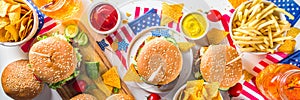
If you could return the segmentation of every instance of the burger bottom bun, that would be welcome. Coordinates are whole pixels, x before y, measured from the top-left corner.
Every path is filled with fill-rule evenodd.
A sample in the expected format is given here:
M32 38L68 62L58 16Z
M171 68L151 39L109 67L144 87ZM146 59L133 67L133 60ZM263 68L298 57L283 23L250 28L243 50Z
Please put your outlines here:
M32 71L31 72L29 65L28 67L29 61L27 60L19 60L9 64L3 71L1 80L3 89L6 94L14 99L18 100L19 99L25 100L27 99L31 99L37 96L41 92L43 88L43 84L41 82L37 81Z

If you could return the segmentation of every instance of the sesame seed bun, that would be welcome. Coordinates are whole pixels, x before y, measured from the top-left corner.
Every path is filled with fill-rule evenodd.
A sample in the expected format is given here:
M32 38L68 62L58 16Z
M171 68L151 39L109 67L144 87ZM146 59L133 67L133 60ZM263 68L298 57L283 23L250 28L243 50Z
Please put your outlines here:
M37 96L41 91L43 87L43 85L41 82L37 81L32 71L31 72L29 65L28 67L29 61L27 60L19 60L9 64L4 70L2 73L2 79L1 77L2 87L3 89L6 94L12 98L15 99L19 100L22 99L22 100L31 99Z
M89 94L79 94L75 96L70 99L71 100L97 100L97 98Z
M242 63L241 59L238 60L230 64L226 65L229 62L239 56L238 52L232 47L224 45L211 45L207 50L201 59L200 70L203 77L206 81L211 82L219 82L220 84L220 89L225 90L235 85L240 79L242 75Z
M30 50L29 53L29 61L32 66L33 71L36 76L44 82L49 83L55 83L67 78L74 72L77 64L77 61L75 53L71 44L65 40L62 39L57 37L49 37L34 44Z
M182 55L179 49L172 43L162 38L156 38L145 44L145 46L141 49L140 53L141 52L137 57L137 70L140 76L145 80L153 84L162 85L168 84L169 83L176 79L179 74L180 74L182 67ZM149 81L150 76L157 70L161 65L161 68L158 73L153 80Z

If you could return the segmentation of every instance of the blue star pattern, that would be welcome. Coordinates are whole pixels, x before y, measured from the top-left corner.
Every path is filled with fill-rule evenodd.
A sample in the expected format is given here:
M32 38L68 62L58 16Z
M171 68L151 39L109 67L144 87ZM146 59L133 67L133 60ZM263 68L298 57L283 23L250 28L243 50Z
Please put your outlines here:
M300 12L299 14L300 10L300 6L293 0L268 0L274 3L279 7L284 9L295 17L295 19L293 20L289 19L286 15L286 20L290 22L293 27L295 23L296 25L296 23L300 18Z
M120 42L118 42L118 50L119 50L122 51L120 50L126 51L128 46L130 45L123 40Z
M280 61L279 63L289 64L294 65L300 68L300 50L297 51L290 55L286 58Z
M158 14L157 14L155 9L151 8L153 9L150 10L146 13L133 21L129 23L128 24L130 28L131 28L135 35L140 32L144 29L148 28L146 27L159 26L160 24L160 18Z
M101 42L97 41L98 46L100 47L102 51L105 51L105 49L108 45L109 46L105 41L103 38L103 40L99 41Z
M41 30L44 24L44 19L45 15L33 4L32 0L27 0L31 5L31 7L32 5L34 9L37 13L39 22L37 33Z
M157 37L161 36L166 37L170 37L171 35L169 33L169 29L158 29L151 31L152 35L153 36L159 36Z

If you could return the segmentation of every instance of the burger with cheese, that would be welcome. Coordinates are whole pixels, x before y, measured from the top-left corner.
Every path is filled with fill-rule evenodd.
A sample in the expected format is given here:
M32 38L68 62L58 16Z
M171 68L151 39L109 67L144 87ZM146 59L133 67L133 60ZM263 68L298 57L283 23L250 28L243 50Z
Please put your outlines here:
M203 77L207 82L219 82L220 84L220 88L218 89L225 90L226 90L235 85L240 79L242 75L242 62L238 53L234 48L229 46L223 45L210 45L206 50L202 50L204 51L204 54L201 59L200 70Z
M142 80L147 83L154 85L165 85L175 80L179 75L181 71L182 67L182 55L177 45L175 40L171 38L160 37L156 37L152 36L147 38L145 42L141 45L136 55L134 64L137 71Z
M53 36L39 41L32 46L29 52L29 61L34 74L35 74L37 78L44 82L48 84L50 88L56 89L57 88L64 84L78 75L78 71L74 71L77 65L77 61L76 54L71 44L64 38L57 36Z

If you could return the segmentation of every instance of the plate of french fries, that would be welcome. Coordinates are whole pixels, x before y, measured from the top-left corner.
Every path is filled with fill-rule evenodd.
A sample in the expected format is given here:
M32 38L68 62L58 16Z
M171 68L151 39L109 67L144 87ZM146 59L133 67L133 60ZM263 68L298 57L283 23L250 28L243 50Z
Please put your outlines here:
M285 40L293 40L294 38L290 36L286 36L286 32L290 29L291 25L285 18L284 15L288 16L289 19L294 19L294 16L287 12L283 9L278 7L273 3L268 1L256 0L248 1L243 3L234 11L233 15L230 20L229 31L234 44L240 52L249 52L259 54L274 53L280 45L284 43Z

